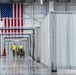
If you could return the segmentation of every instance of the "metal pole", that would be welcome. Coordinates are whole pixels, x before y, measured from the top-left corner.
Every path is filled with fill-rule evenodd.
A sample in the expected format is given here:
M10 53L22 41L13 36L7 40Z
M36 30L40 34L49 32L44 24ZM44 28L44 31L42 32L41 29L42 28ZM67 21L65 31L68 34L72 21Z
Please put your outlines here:
M35 31L33 29L33 56L32 57L34 61L35 59L34 55L35 51Z
M9 41L8 43L8 56L9 54Z
M5 48L5 37L4 39L4 50Z
M29 44L30 50L30 54L29 54L31 58L31 36L30 39L29 43L30 45Z

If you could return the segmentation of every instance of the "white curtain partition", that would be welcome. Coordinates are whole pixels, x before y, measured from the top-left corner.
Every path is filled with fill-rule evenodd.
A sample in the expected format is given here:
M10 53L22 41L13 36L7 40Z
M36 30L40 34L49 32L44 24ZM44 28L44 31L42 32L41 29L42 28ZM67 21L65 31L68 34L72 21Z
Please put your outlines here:
M40 61L44 64L50 69L51 64L50 59L51 59L50 54L50 42L49 39L50 39L49 35L50 37L49 33L50 35L49 28L49 13L47 16L43 21L40 26L40 31L41 35L40 36L41 40L40 38L41 42L40 40L41 45L40 43L41 48L40 51L41 49L40 56Z
M51 23L50 28L50 40L51 44L50 46L51 52L51 61L52 67L51 65L52 69L76 69L76 12L51 12L50 15L50 25Z

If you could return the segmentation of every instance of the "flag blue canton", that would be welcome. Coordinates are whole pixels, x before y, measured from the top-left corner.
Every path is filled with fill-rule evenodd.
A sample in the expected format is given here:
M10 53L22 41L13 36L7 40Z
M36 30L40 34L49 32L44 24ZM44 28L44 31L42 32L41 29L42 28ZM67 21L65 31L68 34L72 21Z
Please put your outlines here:
M13 4L11 3L2 3L1 6L1 15L2 19L4 17L13 17Z

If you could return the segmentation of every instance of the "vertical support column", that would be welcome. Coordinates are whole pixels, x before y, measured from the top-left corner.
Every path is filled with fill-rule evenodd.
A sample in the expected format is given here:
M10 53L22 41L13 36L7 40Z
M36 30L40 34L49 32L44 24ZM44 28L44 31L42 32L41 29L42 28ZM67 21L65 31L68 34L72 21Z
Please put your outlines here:
M31 34L31 58L33 55L33 34Z
M8 57L12 56L11 55L10 50L11 43L12 42L8 41Z
M55 24L56 20L55 22L56 19L55 18L56 15L53 14L53 21L55 21L53 24L52 25L52 59L51 57L52 61L51 65L52 63L52 72L57 72L56 63L56 22Z
M9 40L8 42L8 57L9 55Z
M1 37L1 56L3 54L4 44L4 39L2 35Z
M4 49L5 47L5 37L4 39Z
M37 39L38 41L37 29L36 27L35 32L35 46L34 57L35 61L37 61L38 53L38 46L37 41L38 43Z
M36 29L36 35L35 33L36 37L35 41L36 40L35 44L36 46L35 45L36 49L35 51L38 51L36 52L37 58L37 62L39 62L39 55L38 57L39 53L38 44L38 26Z
M34 61L35 59L34 55L35 51L35 30L33 30L33 54L32 57Z
M27 40L25 40L25 54L26 56L27 44L27 42L26 44Z
M35 55L37 62L40 62L40 44L39 46L40 42L40 34L39 30L40 32L39 27L37 27L36 30L36 34L34 35L36 35L35 39L36 37L35 42L35 47L36 51L35 49Z
M50 38L52 37L52 44L50 40L50 47L52 45L52 50L50 49L51 51L50 51L51 52L50 54L51 54L50 57L51 58L51 72L57 72L57 68L56 68L56 25L55 22L53 22L52 26L51 26L51 29L52 29L51 35ZM49 14L51 11L54 11L54 1L53 2L49 1ZM50 24L52 23L50 21L51 19L50 18L51 16L49 16L49 25L48 25L48 33L50 30L49 28L50 28ZM52 19L53 19L53 21L55 20L55 16L52 14L53 15L53 18ZM49 33L50 34L50 33ZM49 35L48 35L49 36ZM51 48L51 47L50 48Z
M26 45L27 49L26 50L26 54L29 55L29 45L28 41L29 42L27 37Z
M52 17L51 15L53 22L54 20L55 22L52 23L51 26L51 72L57 72L56 63L56 22L55 24L56 21L55 20L57 19L55 19L56 15L52 14Z
M31 35L29 38L29 56L31 56Z
M29 37L27 42L28 44L28 51L27 52L29 56L29 51L30 53L29 48Z

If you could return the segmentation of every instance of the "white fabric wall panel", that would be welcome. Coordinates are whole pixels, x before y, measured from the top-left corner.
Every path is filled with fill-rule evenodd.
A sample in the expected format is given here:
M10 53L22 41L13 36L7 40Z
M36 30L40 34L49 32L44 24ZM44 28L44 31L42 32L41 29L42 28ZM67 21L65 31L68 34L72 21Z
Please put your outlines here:
M57 67L59 69L64 68L62 69L69 68L76 68L76 57L75 59L76 55L76 12L51 12L50 18L51 16L50 21L51 19L50 25L51 29L50 27L50 39L51 45L50 46L52 47L50 47L52 54L51 59L53 60L50 62L54 63L54 67Z
M66 18L67 20L65 13L63 16L61 13L59 19L60 17L60 24L59 31L60 29L59 34L59 39L58 37L60 45L61 46L58 46L62 48L57 48L55 49L60 49L61 51L61 57L60 55L61 59L61 66L65 66L66 64ZM57 46L58 41L56 44ZM57 18L58 18L58 17L57 16ZM62 19L62 17L63 17L63 18ZM57 27L57 26L56 25L56 27ZM57 31L57 30L56 29L56 31ZM56 38L56 40L57 40L57 39ZM56 52L57 52L57 51L56 50ZM63 61L64 61L64 62L63 63Z
M46 45L45 41L46 43L45 35L46 27L45 29L46 20L44 20L44 21L41 25L41 62L45 63L46 65L46 59L45 61L46 57Z
M50 58L51 60L50 56L51 58L50 53L51 53L50 50L50 40L49 42L50 37L49 32L50 34L49 29L49 14L48 14L46 22L47 23L46 26L46 66L47 64L50 68L51 63L50 65Z
M72 19L73 23L72 25L73 25L72 29L73 28L71 32L73 33L69 36L73 36L69 39L72 39L72 49L71 49L73 54L71 55L73 55L72 60L72 66L76 66L76 57L75 59L76 55L76 15L73 15L73 21ZM71 28L71 27L70 26L70 28ZM71 48L71 45L70 46Z
M60 53L60 45L62 45L58 42L60 41L60 37L59 32L60 32L59 27L60 27L59 22L60 24L59 18L60 18L59 16L56 22L57 26L56 25L57 30L56 34L57 32L56 39L57 37L56 43L57 41L57 47L56 45L57 51L56 50L57 54L59 54L60 55L56 55L57 61L56 59L57 63L57 67L58 65L60 68L61 65L60 61L61 61L59 57L61 56ZM56 15L56 17L58 16L60 15ZM58 62L59 62L59 63L58 64Z
M70 62L71 67L73 64L72 65L73 57L73 40L72 42L73 38L73 24L72 26L73 22L73 17L71 17L76 15L71 14L70 17L70 46L71 44L70 49L70 57L71 55Z
M49 67L50 65L50 49L49 45L50 47L49 42L49 15L45 18L47 19L43 19L45 20L41 23L41 62L45 64Z

